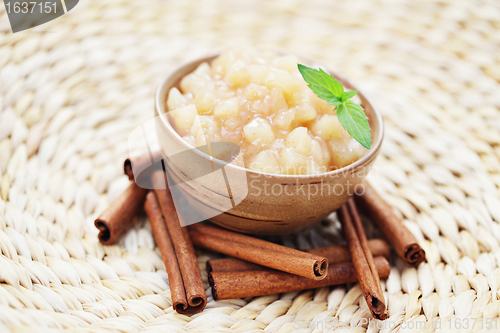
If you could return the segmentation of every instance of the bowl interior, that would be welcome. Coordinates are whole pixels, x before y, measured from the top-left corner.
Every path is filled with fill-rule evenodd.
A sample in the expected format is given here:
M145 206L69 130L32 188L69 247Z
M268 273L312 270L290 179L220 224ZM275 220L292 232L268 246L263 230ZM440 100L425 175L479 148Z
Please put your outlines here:
M366 94L361 91L357 86L349 81L342 75L324 68L325 71L331 74L347 88L351 90L359 90L358 95L361 100L361 105L364 109L367 116L371 131L372 139L372 145L370 151L357 161L349 165L339 169L330 171L320 175L327 175L331 176L345 172L351 169L355 169L359 167L370 163L377 155L383 139L383 120L380 112L375 105ZM172 132L179 143L190 149L190 146L177 133L170 123L166 115L166 102L169 90L173 87L179 88L180 80L186 75L194 71L202 62L210 62L219 55L215 54L191 61L179 67L166 76L157 89L155 97L155 111L160 118L166 130ZM272 176L286 178L311 178L319 175L274 175ZM200 151L200 155L212 160L216 163L224 163L219 161ZM248 169L244 169L246 172L260 174L259 172ZM244 168L231 164L227 167L243 169ZM305 59L304 62L311 63L316 67L321 67Z

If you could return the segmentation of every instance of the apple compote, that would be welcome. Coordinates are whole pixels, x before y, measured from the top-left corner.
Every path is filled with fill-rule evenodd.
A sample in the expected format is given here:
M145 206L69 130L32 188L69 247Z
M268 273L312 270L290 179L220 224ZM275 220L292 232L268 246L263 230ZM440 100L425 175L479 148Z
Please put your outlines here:
M364 155L367 151L345 131L339 122L334 107L315 95L307 85L297 68L298 59L291 55L281 55L271 52L260 52L253 49L241 48L226 50L210 63L201 63L196 70L182 78L179 87L175 87L170 90L166 101L173 127L184 140L194 147L205 145L209 142L231 142L239 145L242 153L240 165L252 170L265 173L294 175L323 173L349 165Z

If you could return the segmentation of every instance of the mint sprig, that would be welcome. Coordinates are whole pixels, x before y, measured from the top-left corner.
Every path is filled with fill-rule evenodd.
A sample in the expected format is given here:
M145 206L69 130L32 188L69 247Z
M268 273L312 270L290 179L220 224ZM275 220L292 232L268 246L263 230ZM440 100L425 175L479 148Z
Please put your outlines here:
M371 138L370 127L364 110L361 106L350 100L353 97L358 93L358 90L345 92L342 84L333 77L321 69L315 69L299 64L298 65L299 71L311 90L320 98L326 101L330 105L335 105L338 119L345 130L357 141L365 148L370 149L371 145Z

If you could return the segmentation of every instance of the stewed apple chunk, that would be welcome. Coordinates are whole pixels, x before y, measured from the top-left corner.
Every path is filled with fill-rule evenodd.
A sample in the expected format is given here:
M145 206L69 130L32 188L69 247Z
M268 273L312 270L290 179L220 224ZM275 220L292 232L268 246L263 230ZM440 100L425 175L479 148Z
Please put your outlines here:
M279 174L281 173L281 167L277 156L275 151L270 150L263 150L257 154L254 158L252 158L251 162L248 168L252 170L266 173Z
M250 143L256 145L268 145L274 142L276 138L271 125L267 119L261 118L255 118L243 127L243 131L245 139Z

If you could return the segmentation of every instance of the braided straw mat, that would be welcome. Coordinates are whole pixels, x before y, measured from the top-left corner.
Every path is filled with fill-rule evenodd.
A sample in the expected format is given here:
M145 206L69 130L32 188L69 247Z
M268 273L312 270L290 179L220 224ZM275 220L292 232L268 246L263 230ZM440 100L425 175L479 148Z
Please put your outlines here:
M351 328L336 328L345 332L408 331L435 331L434 323L441 318L499 319L500 259L500 4L495 1L399 1L395 0L307 1L154 1L86 0L60 18L28 31L12 34L3 5L0 14L0 250L0 332L20 332L69 330L76 332L125 332L148 331L179 332L292 332L330 332L336 329L322 327L326 320L350 321ZM123 160L129 155L127 138L132 129L153 116L153 93L161 78L176 65L235 42L250 43L258 47L282 50L314 59L345 74L371 95L382 111L386 121L386 135L382 151L369 178L425 249L428 260L417 269L405 267L397 258L392 258L390 278L382 280L390 317L385 325L360 325L370 315L358 284L246 299L214 301L206 284L209 300L205 311L190 317L178 314L172 309L167 275L145 216L122 239L119 245L100 246L93 221L129 184L122 171ZM335 218L328 222L282 240L286 245L304 248L342 242ZM210 257L200 252L198 258L206 282L204 263ZM478 331L479 324L472 329L462 325L462 331ZM369 236L376 235L376 230L368 229Z

